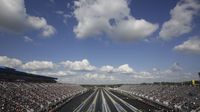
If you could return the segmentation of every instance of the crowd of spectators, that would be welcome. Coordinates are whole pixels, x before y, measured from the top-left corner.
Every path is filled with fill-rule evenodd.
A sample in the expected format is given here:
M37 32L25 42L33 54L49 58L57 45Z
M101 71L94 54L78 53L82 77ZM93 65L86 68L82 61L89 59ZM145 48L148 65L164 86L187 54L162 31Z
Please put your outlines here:
M154 84L142 85L137 84L139 85L125 85L121 86L118 90L119 90L122 92L126 92L132 95L147 99L160 104L167 106L176 110L179 110L184 112L188 112L192 111L197 112L195 111L200 111L200 86L184 85L158 85Z
M57 83L39 83L11 82L6 82L0 81L0 112L38 112L47 111L49 110L60 102L70 98L76 95L85 91L86 91L86 89L80 86L76 85Z

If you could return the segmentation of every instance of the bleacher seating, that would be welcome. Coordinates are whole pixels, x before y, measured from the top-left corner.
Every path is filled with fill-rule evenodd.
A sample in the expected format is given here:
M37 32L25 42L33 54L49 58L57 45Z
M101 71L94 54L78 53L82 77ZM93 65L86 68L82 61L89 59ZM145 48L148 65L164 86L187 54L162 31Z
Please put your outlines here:
M40 83L20 82L8 82L0 81L0 112L34 112L47 111L49 110L54 106L61 101L65 99L67 99L75 95L84 91L86 91L86 89L78 85L65 84L59 83Z
M140 97L160 103L171 108L178 109L178 110L186 112L195 111L199 110L200 104L200 86L184 85L157 85L153 84L143 85L137 84L139 85L124 85L117 89L120 91L126 92L136 96Z

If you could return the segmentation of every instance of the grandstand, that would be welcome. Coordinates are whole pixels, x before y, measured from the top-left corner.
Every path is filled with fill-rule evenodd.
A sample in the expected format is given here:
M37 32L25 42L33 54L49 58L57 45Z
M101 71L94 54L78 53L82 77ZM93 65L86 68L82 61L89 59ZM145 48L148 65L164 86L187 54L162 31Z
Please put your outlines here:
M16 69L5 67L0 67L0 112L36 112L49 111L55 109L60 105L67 100L68 100L74 96L87 90L82 87L77 85L67 84L56 83L56 78L44 76L37 75L23 72L15 70Z
M23 72L15 70L15 69L7 67L0 67L0 81L5 81L14 82L18 81L25 82L56 82L57 78L50 77L37 75Z
M121 109L126 112L139 112L143 111L162 112L168 111L187 112L196 112L200 111L200 87L196 81L176 82L159 82L151 83L135 84L131 84L101 85L81 85L60 83L56 82L56 78L51 77L43 76L21 72L11 68L5 67L0 67L0 112L55 112L53 111L66 112L103 112L106 110L109 112L121 112Z
M54 83L36 83L28 82L30 83L24 82L8 82L0 81L0 95L1 93L0 100L0 112L42 112L51 111L55 109L61 104L67 100L78 94L83 92L87 90L81 87L82 86L66 84Z
M200 111L200 86L184 84L173 84L175 83L169 84L170 83L159 84L155 83L157 84L138 84L128 85L124 85L116 89L115 90L121 93L129 94L129 95L140 98L144 99L147 101L151 101L158 104L169 107L170 108L176 111L187 112L191 112L189 111L195 112Z

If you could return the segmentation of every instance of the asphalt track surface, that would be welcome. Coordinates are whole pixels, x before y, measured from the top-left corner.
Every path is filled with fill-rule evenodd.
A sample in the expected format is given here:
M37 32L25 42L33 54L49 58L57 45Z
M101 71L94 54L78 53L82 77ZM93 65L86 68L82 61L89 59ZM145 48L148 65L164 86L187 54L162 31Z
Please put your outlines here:
M91 90L85 93L74 98L64 105L57 111L60 112L153 112L157 110L160 110L160 108L155 107L151 105L141 101L127 96L120 93L115 92L104 88L98 88L94 90Z

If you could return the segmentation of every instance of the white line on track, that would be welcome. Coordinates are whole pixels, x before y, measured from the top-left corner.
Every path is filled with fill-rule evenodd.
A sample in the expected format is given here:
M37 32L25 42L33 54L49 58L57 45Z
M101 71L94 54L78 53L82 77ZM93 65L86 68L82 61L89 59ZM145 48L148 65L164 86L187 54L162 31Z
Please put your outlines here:
M101 89L102 103L102 112L111 112L111 111L105 99L104 93L102 91L104 90Z
M95 97L92 103L88 109L87 112L95 112L96 108L96 104L99 93L99 91L98 89Z
M95 90L85 101L84 99L84 102L79 105L73 112L80 112L81 110L88 101L96 92Z
M124 108L111 97L105 89L105 92L106 94L114 105L118 112L127 112Z
M112 95L112 96L116 98L121 102L124 104L134 112L142 112L130 104L120 98L109 91L107 91L108 93Z

